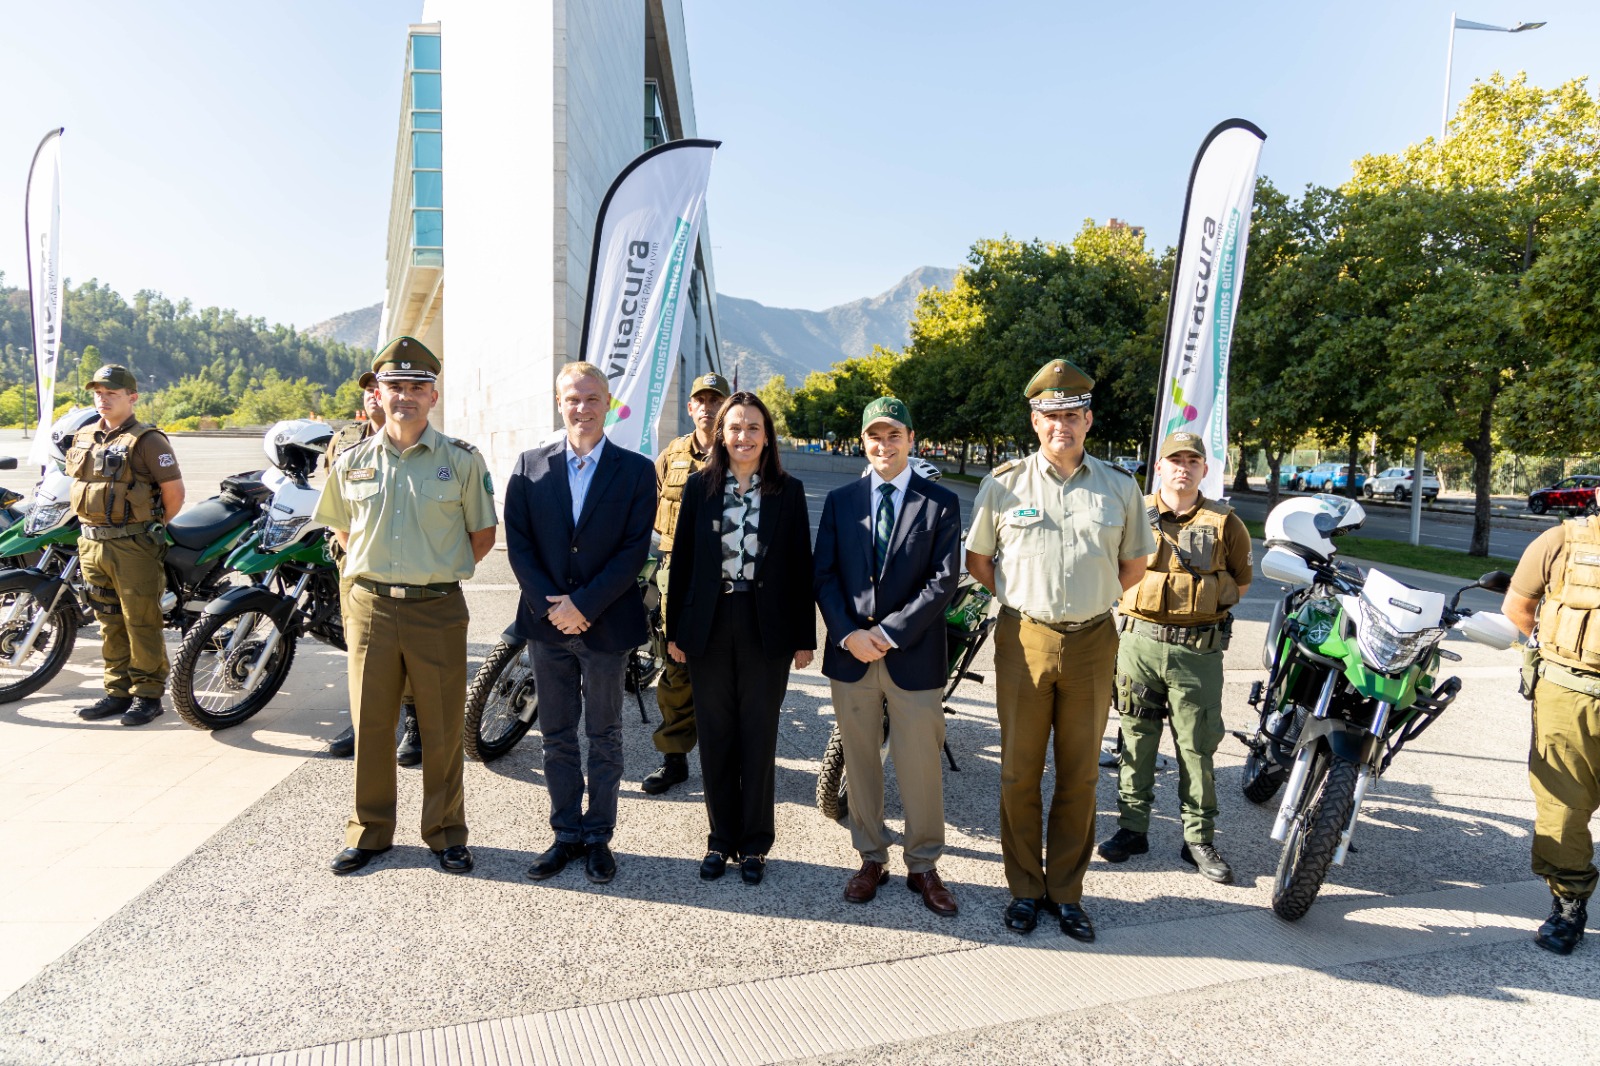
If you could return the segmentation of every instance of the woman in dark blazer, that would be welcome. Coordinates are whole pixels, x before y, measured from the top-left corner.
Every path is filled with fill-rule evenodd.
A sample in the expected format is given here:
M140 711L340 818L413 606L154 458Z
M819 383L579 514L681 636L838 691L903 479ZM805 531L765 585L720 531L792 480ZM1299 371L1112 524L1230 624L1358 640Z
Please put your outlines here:
M719 411L708 465L690 477L684 488L667 593L665 626L669 652L676 661L687 662L694 698L709 826L708 852L699 869L702 880L721 878L730 859L739 860L742 879L753 886L762 880L766 855L774 840L774 770L779 714L791 670L809 667L816 644L809 517L803 485L780 467L770 412L754 393L736 392Z

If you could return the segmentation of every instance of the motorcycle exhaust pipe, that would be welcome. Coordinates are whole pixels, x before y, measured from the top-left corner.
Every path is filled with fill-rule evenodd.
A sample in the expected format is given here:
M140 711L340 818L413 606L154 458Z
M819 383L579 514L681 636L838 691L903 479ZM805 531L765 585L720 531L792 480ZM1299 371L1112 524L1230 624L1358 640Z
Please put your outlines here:
M1363 765L1358 774L1358 779L1354 792L1351 813L1332 860L1332 864L1342 866L1350 847L1356 822L1365 796L1371 780L1371 768Z
M1312 749L1308 747L1300 750L1296 757L1270 837L1274 842L1283 843L1286 837L1289 824L1292 819L1309 772L1312 754Z

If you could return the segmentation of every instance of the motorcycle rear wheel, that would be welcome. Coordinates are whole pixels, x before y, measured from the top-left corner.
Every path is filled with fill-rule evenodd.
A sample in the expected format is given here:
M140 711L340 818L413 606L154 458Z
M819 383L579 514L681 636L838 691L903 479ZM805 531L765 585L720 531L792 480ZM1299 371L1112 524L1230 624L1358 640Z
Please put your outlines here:
M215 731L241 724L267 705L279 691L294 661L297 639L282 632L277 622L264 613L236 606L221 614L203 614L186 632L173 663L170 687L174 705L180 717L193 728ZM253 688L243 688L272 635L279 637Z
M1304 916L1314 902L1327 873L1352 809L1358 774L1358 765L1324 751L1316 756L1300 803L1286 837L1275 880L1272 901L1273 910L1281 918L1292 922Z
M0 703L14 702L34 693L54 679L64 666L74 649L78 627L78 604L71 590L64 591L54 609L46 616L29 654L15 667L9 662L17 647L45 607L21 582L0 582L0 618L9 615L11 620L0 624Z
M836 821L842 820L848 816L848 782L845 768L842 736L836 726L831 733L818 770L816 790L816 800L819 811L828 819Z
M463 746L467 757L482 762L491 762L509 753L526 734L537 717L537 700L531 664L525 658L526 643L500 641L494 648L474 676L468 690L463 733Z

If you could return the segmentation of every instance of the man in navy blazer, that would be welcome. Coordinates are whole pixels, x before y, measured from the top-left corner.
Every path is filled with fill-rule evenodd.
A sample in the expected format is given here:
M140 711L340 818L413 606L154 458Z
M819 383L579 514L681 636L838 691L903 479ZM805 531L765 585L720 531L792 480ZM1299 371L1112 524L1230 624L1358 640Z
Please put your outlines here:
M656 501L654 465L645 456L606 441L603 430L611 396L603 371L587 362L564 365L555 386L566 433L564 440L523 452L508 483L505 504L508 557L522 591L514 631L528 641L539 709L554 844L536 859L527 876L545 881L582 854L590 882L609 883L617 868L609 846L614 830L623 764L621 714L627 653L647 639L647 620L636 580L647 556ZM583 810L585 779L576 732L581 718L588 738L588 808Z
M827 627L822 671L830 680L850 788L849 818L853 844L863 863L845 886L846 901L868 903L888 877L886 867L890 837L883 815L883 766L879 754L885 705L890 719L890 747L905 812L906 829L902 842L909 886L929 909L945 917L957 914L956 898L942 882L935 867L944 847L941 751L946 736L941 698L948 668L945 612L959 584L960 508L955 493L915 474L909 466L914 437L909 409L898 398L882 397L868 405L863 415L862 442L872 468L867 477L828 493L815 546L815 594Z

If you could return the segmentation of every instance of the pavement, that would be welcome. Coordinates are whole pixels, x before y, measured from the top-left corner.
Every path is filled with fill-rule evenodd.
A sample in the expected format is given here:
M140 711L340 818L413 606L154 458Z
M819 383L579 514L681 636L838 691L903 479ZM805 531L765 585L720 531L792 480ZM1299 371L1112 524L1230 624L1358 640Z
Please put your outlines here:
M945 771L948 851L940 870L963 906L959 918L936 918L906 888L897 851L889 884L865 907L839 899L855 860L846 830L815 811L813 774L832 722L827 683L814 668L793 674L778 740L777 842L762 886L697 880L705 830L697 759L689 782L656 799L638 789L659 759L630 701L614 883L591 887L576 867L541 885L522 874L550 837L537 733L498 763L467 765L466 791L477 870L467 878L443 874L416 836L421 777L401 770L398 846L354 877L328 874L350 800L350 764L317 754L345 720L343 655L307 641L279 698L245 725L216 734L189 730L171 712L142 729L79 721L71 711L94 691L98 669L92 628L59 678L38 695L0 708L0 845L14 859L0 886L0 1063L840 1063L1239 1062L1562 1062L1587 1060L1600 1042L1600 958L1592 941L1562 960L1531 944L1548 896L1527 870L1533 806L1526 781L1527 705L1514 696L1515 656L1451 638L1464 691L1440 724L1405 751L1368 797L1351 856L1301 923L1281 923L1268 909L1278 849L1267 837L1274 810L1248 804L1238 791L1242 746L1228 738L1218 755L1219 847L1236 868L1237 885L1212 885L1180 862L1175 774L1159 775L1151 854L1118 866L1093 860L1084 901L1101 934L1092 948L1067 940L1047 921L1028 939L1006 932L997 821L998 743L989 648L951 702L948 737L961 771ZM1273 584L1260 579L1243 605L1227 661L1226 724L1246 730ZM492 554L468 588L474 654L485 653L510 615L515 593L503 552ZM854 472L794 462L815 497ZM1115 831L1115 777L1100 777L1098 838ZM240 468L218 440L205 460L226 473ZM1445 578L1396 572L1423 587L1449 587ZM889 817L898 830L899 799L890 786Z

